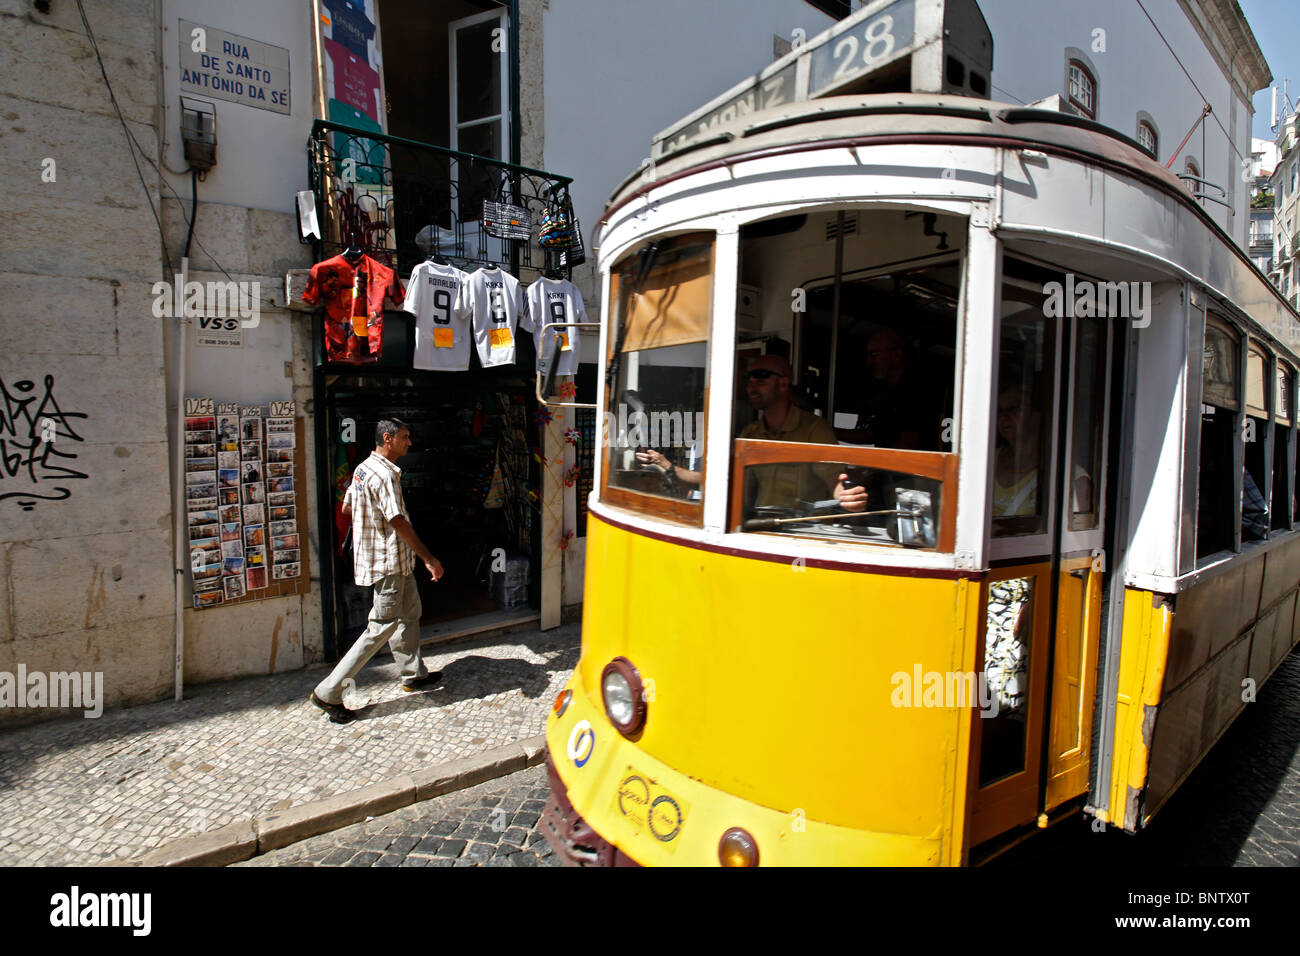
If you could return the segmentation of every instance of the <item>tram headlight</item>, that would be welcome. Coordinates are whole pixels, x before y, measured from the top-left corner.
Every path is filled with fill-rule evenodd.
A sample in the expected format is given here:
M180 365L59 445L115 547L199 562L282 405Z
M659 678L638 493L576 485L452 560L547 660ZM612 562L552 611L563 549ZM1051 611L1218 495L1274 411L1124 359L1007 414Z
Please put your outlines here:
M611 722L620 733L629 737L637 733L644 725L646 712L642 681L636 668L625 658L619 657L607 664L603 671L601 680L602 696L607 715Z
M718 851L720 864L724 867L756 867L759 861L759 853L756 841L747 831L738 827L733 827L725 832L719 843Z

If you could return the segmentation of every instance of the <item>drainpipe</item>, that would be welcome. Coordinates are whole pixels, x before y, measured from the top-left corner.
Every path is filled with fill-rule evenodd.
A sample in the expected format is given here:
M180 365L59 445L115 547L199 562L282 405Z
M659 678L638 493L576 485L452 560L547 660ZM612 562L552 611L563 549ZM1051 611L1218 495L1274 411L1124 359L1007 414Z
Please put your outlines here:
M175 318L179 325L176 432L174 440L174 473L173 510L175 518L175 580L174 699L180 702L183 698L184 629L183 624L184 598L184 577L187 564L187 535L185 504L184 445L186 370L186 337L188 320L183 314ZM185 284L188 278L188 258L181 261L181 271L173 280L180 283L180 295L183 299Z

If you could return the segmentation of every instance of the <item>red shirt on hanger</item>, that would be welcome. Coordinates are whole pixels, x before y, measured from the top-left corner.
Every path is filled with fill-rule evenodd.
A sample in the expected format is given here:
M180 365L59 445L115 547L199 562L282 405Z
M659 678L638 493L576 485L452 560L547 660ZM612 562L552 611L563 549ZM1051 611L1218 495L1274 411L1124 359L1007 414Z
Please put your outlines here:
M325 354L328 361L347 364L364 364L377 362L382 352L384 298L389 297L399 309L405 297L403 286L393 270L364 254L354 265L340 255L313 265L303 299L308 304L325 306Z

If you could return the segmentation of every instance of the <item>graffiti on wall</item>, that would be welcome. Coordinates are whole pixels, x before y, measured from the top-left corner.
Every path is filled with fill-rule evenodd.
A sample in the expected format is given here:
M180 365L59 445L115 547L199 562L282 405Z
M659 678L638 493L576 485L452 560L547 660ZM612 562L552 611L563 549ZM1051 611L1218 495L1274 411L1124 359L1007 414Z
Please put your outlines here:
M88 475L68 466L77 459L76 453L68 448L70 442L79 443L85 441L74 427L74 420L87 418L86 413L62 411L54 395L54 375L46 375L40 388L32 380L21 380L8 384L0 377L0 501L14 497L23 510L32 510L38 500L58 501L70 497L71 491L65 482L88 479Z

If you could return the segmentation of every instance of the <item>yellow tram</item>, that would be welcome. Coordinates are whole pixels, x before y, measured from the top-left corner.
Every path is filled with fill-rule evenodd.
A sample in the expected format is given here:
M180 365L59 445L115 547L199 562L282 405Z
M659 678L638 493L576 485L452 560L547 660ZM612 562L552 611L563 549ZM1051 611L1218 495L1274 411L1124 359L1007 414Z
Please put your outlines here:
M1176 178L1122 135L1071 116L978 100L969 91L831 96L715 118L673 141L613 196L602 224L601 439L590 507L581 659L546 724L552 797L543 817L549 840L569 862L611 865L956 865L978 862L1040 828L1079 811L1129 831L1145 825L1297 642L1300 558L1295 399L1300 319Z

